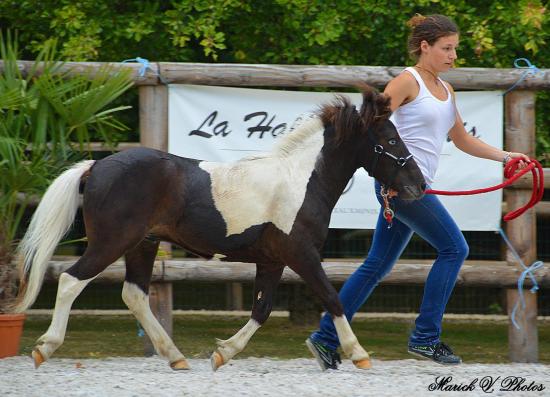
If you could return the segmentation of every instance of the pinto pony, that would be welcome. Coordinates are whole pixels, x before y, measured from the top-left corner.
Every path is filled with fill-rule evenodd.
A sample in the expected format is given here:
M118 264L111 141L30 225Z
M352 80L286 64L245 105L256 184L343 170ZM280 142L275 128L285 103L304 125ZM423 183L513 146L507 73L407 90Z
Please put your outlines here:
M390 121L389 98L366 86L359 112L345 97L338 97L331 103L321 107L316 115L282 138L271 152L230 163L217 163L184 158L156 150L141 148L123 151L97 161L82 161L60 175L47 190L19 247L21 289L12 311L24 311L32 305L38 294L51 256L57 244L71 226L79 203L79 189L83 190L83 210L88 246L81 258L60 276L55 307L50 328L39 339L32 354L36 367L48 359L63 342L72 303L87 284L118 258L125 256L127 270L121 296L149 336L156 350L176 370L189 369L187 361L153 315L149 306L148 291L155 258L160 240L168 241L204 258L257 263L252 314L247 324L228 340L219 340L210 360L214 371L244 349L251 337L270 315L274 293L285 266L289 266L310 286L333 317L344 354L359 368L370 368L369 356L359 343L345 316L336 291L327 278L321 266L321 250L326 237L332 210L355 171L361 167L405 199L417 199L422 197L425 186L422 174Z

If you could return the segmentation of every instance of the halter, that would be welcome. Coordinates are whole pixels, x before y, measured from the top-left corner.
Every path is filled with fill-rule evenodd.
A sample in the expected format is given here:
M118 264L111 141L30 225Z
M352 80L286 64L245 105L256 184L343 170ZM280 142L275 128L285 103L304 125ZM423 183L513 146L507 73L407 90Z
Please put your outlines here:
M383 145L379 144L374 144L373 148L375 155L372 162L369 170L367 170L370 176L374 177L374 172L378 163L380 155L385 155L389 157L395 161L399 167L404 167L406 164L414 155L410 154L406 157L398 157L391 153L386 150ZM395 168L391 181L393 182L393 179L399 168ZM369 139L373 143L371 139L369 135Z
M398 167L395 168L389 180L389 185L391 186L395 179L400 168L403 168L414 155L410 154L406 157L399 157L385 150L384 146L380 144L373 144L373 149L375 154L370 168L369 175L374 177L374 173L381 155L385 155L394 160ZM390 202L389 189L382 185L380 193L384 202L384 216L388 224L388 228L391 228L394 215L394 211L390 208ZM369 139L372 141L369 135Z
M397 164L401 167L405 166L405 165L409 159L413 157L412 154L408 154L410 155L405 158L401 157L398 157L389 152L385 150L383 146L379 144L378 144L374 146L374 151L377 155L376 158L376 162L377 162L379 155L382 154L386 155L395 160Z
M395 168L388 181L388 186L392 185L396 177L399 170L404 167L413 156L411 153L406 157L399 157L386 150L383 145L375 142L371 136L372 130L367 131L368 139L373 146L374 155L371 163L367 170L369 176L373 177L381 155L389 156L398 165ZM388 228L391 228L394 215L394 211L390 208L390 202L389 189L382 185L381 190L381 195L384 201L384 216L388 224Z

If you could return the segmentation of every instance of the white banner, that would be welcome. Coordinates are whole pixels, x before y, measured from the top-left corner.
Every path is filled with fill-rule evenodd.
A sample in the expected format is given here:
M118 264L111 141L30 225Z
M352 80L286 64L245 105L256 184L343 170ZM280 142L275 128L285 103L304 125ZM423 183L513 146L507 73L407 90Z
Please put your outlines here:
M169 85L169 152L180 156L211 161L227 162L260 152L269 151L276 138L285 133L299 115L314 111L322 104L332 100L334 93L303 92L186 85ZM491 186L502 182L502 165L497 162L475 158L458 150L452 142L447 142L444 147L439 169L432 188L442 190L465 190ZM501 92L495 91L478 92L457 92L457 104L468 132L495 147L502 148L503 114L503 98ZM330 228L374 229L380 208L374 194L373 181L362 168L355 175L333 211ZM440 197L462 230L496 230L500 227L502 190L481 195ZM359 106L361 102L361 94L346 94Z

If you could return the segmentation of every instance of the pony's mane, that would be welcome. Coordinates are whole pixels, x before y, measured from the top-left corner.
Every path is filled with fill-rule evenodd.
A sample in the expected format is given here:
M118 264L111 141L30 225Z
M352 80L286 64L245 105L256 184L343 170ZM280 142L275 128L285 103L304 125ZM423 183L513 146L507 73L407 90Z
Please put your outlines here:
M388 119L391 114L389 97L380 93L375 89L365 84L356 87L363 93L363 103L359 112L347 96L337 95L330 103L322 105L317 111L302 121L297 121L297 127L278 139L271 152L250 156L243 159L250 160L276 156L283 157L302 147L305 141L317 133L323 133L326 126L333 125L335 144L339 145L357 134L366 133L368 129L380 122Z
M273 154L282 157L291 153L296 149L302 146L305 141L313 135L317 133L322 133L324 130L324 126L322 121L318 115L314 114L310 117L306 116L305 120L300 121L298 120L294 123L298 124L295 129L286 134L280 139L276 143L272 151Z
M304 143L311 137L318 133L323 133L324 129L323 123L319 116L315 114L311 114L311 117L308 117L304 120L297 119L294 128L277 140L271 150L266 152L255 154L241 158L239 161L250 161L263 159L273 157L284 157L289 155L303 147Z
M363 98L363 102L359 112L347 96L341 95L336 95L332 102L321 107L318 113L324 125L333 125L335 132L335 140L337 145L359 133L367 133L367 130L379 123L389 118L391 114L390 103L390 98L384 94L380 94L376 89L365 84L362 84L357 87L362 92Z

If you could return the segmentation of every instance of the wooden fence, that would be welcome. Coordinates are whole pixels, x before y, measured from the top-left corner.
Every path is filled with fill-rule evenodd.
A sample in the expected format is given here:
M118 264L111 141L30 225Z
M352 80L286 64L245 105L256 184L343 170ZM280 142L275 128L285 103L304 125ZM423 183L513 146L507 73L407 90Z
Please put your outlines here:
M402 67L263 65L175 63L152 63L145 74L140 77L141 64L119 64L119 66L132 69L135 83L139 91L140 106L139 113L141 145L167 151L168 133L168 83L232 86L280 87L352 87L364 82L381 88L402 71ZM232 263L165 260L156 264L154 277L158 282L152 285L151 302L166 329L171 330L171 280L253 281L254 266ZM550 69L540 69L536 74L530 75L505 96L505 141L507 150L521 152L535 157L535 90L550 90ZM464 285L489 285L507 288L507 305L509 314L519 296L515 284L521 270L510 251L506 251L506 260L501 262L469 262L463 266L458 283ZM537 306L536 294L525 293L526 307L519 319L520 330L509 324L509 357L514 362L534 362L538 361ZM457 90L506 90L520 79L524 70L512 69L459 68L442 75ZM530 265L536 258L536 212L532 208L522 216L508 223L506 229L512 243L525 263ZM431 264L400 262L383 283L422 284ZM505 197L507 208L517 208L529 200L530 177L526 176L511 188L506 189ZM357 267L358 263L325 263L324 267L331 281L342 281ZM75 74L100 67L101 63L66 63L64 68ZM123 280L122 269L121 265L109 268L98 280ZM536 274L539 284L544 287L550 287L550 273L546 268ZM52 263L50 278L55 278L66 264ZM286 271L282 281L297 282L299 278ZM20 61L19 66L23 73L30 68L31 62ZM549 187L550 171L545 168L545 187ZM548 213L548 205L539 207L544 213ZM238 296L238 284L234 285Z

